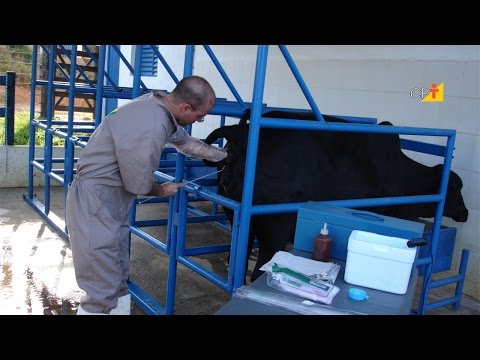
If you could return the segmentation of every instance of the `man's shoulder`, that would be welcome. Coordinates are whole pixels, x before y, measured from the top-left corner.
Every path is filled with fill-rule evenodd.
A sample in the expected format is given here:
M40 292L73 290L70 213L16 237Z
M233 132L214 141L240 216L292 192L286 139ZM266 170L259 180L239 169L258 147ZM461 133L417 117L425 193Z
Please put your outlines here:
M114 115L129 114L132 112L136 112L153 111L157 106L156 102L148 97L145 96L146 94L139 97L128 101L127 103L123 104L116 109L112 111L109 115Z

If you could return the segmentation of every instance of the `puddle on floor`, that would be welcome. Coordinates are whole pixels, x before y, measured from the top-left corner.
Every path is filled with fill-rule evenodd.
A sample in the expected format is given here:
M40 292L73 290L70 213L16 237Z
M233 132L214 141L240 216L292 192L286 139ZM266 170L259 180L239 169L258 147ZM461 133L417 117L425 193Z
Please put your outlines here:
M70 252L66 245L57 239L30 239L22 236L21 238L11 237L0 239L1 244L0 251L0 314L9 315L75 315L78 307L81 291L77 286L74 278ZM12 228L13 232L17 231Z

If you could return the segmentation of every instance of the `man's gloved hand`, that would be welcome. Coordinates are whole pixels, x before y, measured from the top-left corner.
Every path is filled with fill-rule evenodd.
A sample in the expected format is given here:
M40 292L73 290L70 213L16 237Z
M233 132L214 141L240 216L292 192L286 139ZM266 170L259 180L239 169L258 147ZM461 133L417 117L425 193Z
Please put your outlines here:
M168 143L174 146L176 150L186 155L191 157L201 159L205 159L214 162L218 162L226 158L228 154L226 150L217 147L212 145L207 144L199 139L196 138L189 135L187 131L182 127L178 126L176 132L168 139Z

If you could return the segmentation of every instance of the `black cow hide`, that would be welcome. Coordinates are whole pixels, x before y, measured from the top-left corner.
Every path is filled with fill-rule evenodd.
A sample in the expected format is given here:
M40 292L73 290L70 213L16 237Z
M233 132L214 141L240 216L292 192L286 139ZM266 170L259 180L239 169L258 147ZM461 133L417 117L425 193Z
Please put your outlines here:
M395 134L376 134L275 129L264 128L260 130L253 198L253 204L270 204L279 203L422 195L438 193L443 165L429 167L415 161L401 151L399 136ZM225 138L228 157L217 164L207 163L224 169L219 175L219 193L240 202L242 195L249 124L243 119L239 125L227 126L215 130L207 137L206 142L212 144L216 139ZM249 254L255 235L259 245L258 261L252 274L252 281L262 274L258 269L271 259L275 252L284 250L288 240L293 242L297 214L283 214L252 216L251 221L249 243ZM461 192L463 184L459 176L451 170L443 215L464 223L469 216ZM434 216L437 203L365 208L362 209L394 217L412 220L420 217L429 218ZM273 112L262 116L311 119L313 114L295 114L280 112ZM345 122L338 118L325 115L326 121ZM232 212L228 209L224 210L232 222ZM387 126L391 123L380 123Z

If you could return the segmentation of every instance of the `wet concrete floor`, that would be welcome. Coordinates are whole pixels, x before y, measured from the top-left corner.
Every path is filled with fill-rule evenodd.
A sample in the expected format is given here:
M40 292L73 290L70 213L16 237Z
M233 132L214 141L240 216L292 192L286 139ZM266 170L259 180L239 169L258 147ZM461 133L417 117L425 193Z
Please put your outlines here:
M0 314L18 315L75 314L83 292L76 284L69 244L58 235L22 197L27 193L27 188L0 188L0 262L2 269L0 276ZM175 315L212 315L231 299L231 295L196 273L179 264L177 275L175 299ZM166 293L166 278L168 263L166 255L133 235L131 254L131 279L161 303L164 304ZM206 242L210 245L227 243L230 237L226 232L207 224L191 224L188 228L187 241L189 245L198 245ZM480 305L478 301L468 296L464 295L460 309L455 311L449 306L429 311L429 314L480 314ZM212 254L199 257L198 262L221 276L226 276L227 265L227 254ZM161 218L165 216L165 204L151 204L138 207L137 219L145 219ZM64 219L63 188L53 186L51 194L51 211ZM443 287L432 292L430 302L453 293L453 289ZM152 235L163 240L165 227L155 227L148 231ZM35 192L40 201L44 202L44 188L38 188ZM143 311L132 303L132 315L144 315ZM249 266L249 273L254 263L250 261ZM418 285L417 295L421 289Z

